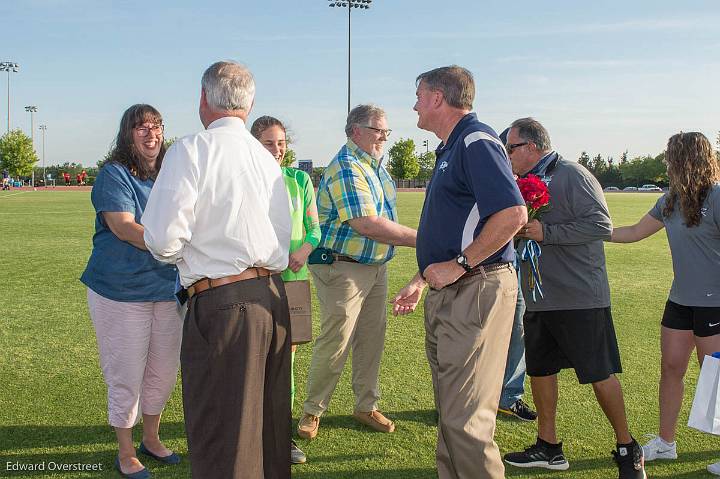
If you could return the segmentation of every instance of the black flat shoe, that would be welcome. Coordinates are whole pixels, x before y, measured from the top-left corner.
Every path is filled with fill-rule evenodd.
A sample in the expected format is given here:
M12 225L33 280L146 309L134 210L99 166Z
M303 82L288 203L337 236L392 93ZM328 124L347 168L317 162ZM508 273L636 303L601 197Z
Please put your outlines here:
M162 457L156 455L151 452L145 447L142 441L137 451L156 460L166 464L173 465L179 464L181 460L179 456L174 452L166 456Z
M147 468L143 468L143 469L134 473L126 473L122 472L120 465L119 457L116 457L115 463L115 467L122 477L130 479L150 479L151 475Z

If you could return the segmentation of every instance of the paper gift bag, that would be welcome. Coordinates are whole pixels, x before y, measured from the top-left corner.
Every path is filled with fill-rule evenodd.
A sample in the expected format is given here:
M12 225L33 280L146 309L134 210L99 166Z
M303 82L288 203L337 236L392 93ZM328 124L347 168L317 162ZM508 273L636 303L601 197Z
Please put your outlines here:
M290 281L285 283L285 288L287 296L290 315L291 327L291 341L293 345L306 343L312 341L312 323L311 292L309 280L302 280L300 281Z
M688 422L688 426L710 434L720 435L720 359L710 356L705 356L699 377L697 386Z

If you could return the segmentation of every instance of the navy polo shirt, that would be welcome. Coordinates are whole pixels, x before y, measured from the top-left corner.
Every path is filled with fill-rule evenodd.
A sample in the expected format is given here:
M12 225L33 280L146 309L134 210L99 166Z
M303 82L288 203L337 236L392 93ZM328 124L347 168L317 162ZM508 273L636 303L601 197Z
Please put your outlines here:
M430 264L447 261L456 257L477 237L491 215L506 208L525 205L512 173L510 163L504 148L493 128L477 120L476 114L470 113L462 118L454 128L445 145L441 143L436 152L436 162L431 180L428 186L418 229L416 252L419 270L424 271ZM510 241L509 242L480 264L487 265L500 262L514 262L515 252Z
M96 212L93 249L86 268L80 279L87 286L101 296L115 301L126 302L142 302L173 301L176 270L174 266L161 263L154 259L150 252L138 248L127 242L120 240L110 229L103 219L102 212L127 212L133 214L137 223L139 223L154 183L152 179L142 180L132 175L126 167L110 161L101 168L92 189L91 200Z

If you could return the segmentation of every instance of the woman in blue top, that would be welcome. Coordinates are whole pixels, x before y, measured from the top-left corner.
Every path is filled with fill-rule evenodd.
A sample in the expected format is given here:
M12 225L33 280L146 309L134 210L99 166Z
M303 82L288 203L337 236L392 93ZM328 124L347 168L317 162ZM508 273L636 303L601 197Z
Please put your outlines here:
M96 333L102 371L108 390L108 415L117 437L119 452L114 465L124 478L141 479L150 477L150 473L138 460L132 437L132 428L143 418L143 432L139 452L165 463L176 464L180 459L159 440L160 415L175 385L179 364L182 324L175 305L173 291L176 272L174 267L157 262L146 249L143 238L144 228L139 222L155 179L160 169L164 153L162 116L150 105L133 105L123 115L114 147L108 160L99 172L92 190L91 198L96 214L92 253L81 279L86 286L90 314Z
M684 390L683 380L692 352L695 348L700 364L705 356L720 350L720 183L720 169L716 155L709 140L700 133L678 133L669 139L665 158L670 186L669 192L659 198L655 206L635 225L613 229L611 241L621 243L640 241L665 227L672 257L674 277L662 320L661 335L661 370L659 394L659 434L643 447L646 461L677 458L675 432ZM720 462L707 467L710 472L720 475Z

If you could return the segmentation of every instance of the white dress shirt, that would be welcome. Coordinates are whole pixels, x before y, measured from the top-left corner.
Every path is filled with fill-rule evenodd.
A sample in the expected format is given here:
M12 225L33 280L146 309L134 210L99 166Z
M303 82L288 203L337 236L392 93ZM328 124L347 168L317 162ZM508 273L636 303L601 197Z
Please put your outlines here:
M148 249L158 261L177 264L182 285L186 287L203 278L219 278L238 274L250 267L261 267L280 272L287 268L291 228L289 202L281 170L274 158L248 131L243 120L235 117L224 117L211 123L205 131L177 140L166 153L161 169L148 200L141 222L144 227L144 239Z

